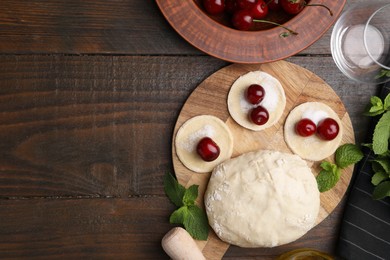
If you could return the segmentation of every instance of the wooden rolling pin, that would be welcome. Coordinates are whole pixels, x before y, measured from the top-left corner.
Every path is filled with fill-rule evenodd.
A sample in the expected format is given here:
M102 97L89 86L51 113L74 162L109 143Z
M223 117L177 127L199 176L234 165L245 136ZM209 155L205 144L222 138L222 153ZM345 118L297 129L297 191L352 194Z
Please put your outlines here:
M164 250L173 260L205 260L205 258L193 239L186 230L180 227L175 227L168 232L163 238L161 243Z

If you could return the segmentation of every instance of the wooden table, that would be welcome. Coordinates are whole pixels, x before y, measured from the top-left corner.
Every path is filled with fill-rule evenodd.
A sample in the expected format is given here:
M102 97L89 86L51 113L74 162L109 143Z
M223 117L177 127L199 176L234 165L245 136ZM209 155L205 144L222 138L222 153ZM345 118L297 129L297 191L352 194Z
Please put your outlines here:
M173 227L167 220L174 207L164 194L162 178L166 171L172 171L171 144L172 132L181 107L195 87L211 74L229 64L199 51L183 40L164 19L153 0L105 1L101 0L35 1L1 0L0 8L0 258L61 258L168 259L159 244L163 235ZM334 88L346 106L353 122L357 143L363 142L366 134L368 118L362 116L362 112L371 95L377 92L377 87L353 82L340 73L331 57L329 44L331 29L321 39L309 48L287 60L313 71ZM223 259L269 259L291 249L310 247L334 254L345 198L332 214L322 223L295 243L271 249L244 249L231 246ZM365 0L352 0L346 5Z

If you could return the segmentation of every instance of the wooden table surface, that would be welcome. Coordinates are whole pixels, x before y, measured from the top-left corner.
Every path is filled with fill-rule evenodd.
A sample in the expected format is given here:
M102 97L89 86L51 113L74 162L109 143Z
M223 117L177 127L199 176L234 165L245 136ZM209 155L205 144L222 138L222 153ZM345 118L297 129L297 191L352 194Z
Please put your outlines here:
M168 259L160 245L161 237L173 227L168 219L174 207L164 194L162 178L166 171L172 171L171 142L174 125L182 106L192 91L208 76L229 63L212 57L197 50L181 38L166 21L153 0L82 0L54 1L2 0L0 8L0 258L45 258ZM362 112L371 95L378 93L377 87L353 82L340 73L331 57L329 44L331 29L320 40L307 49L287 60L313 71L333 87L344 103L352 119L357 143L363 142L366 134L368 118L362 116ZM288 250L304 247L310 247L334 254L345 198L331 215L301 239L288 245L270 249L243 249L231 245L223 259L270 259ZM348 4L366 0L349 0Z

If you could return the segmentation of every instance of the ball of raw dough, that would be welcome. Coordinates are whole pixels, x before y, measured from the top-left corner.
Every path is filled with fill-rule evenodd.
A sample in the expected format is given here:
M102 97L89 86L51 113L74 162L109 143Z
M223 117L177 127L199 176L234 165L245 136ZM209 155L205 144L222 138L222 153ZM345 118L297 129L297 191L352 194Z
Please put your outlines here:
M316 222L320 204L320 199L316 181L309 167L299 156L275 151L258 151L244 154L240 156L226 161L217 166L212 173L204 198L207 215L210 225L221 240L242 247L273 247L291 242L299 238L312 228Z

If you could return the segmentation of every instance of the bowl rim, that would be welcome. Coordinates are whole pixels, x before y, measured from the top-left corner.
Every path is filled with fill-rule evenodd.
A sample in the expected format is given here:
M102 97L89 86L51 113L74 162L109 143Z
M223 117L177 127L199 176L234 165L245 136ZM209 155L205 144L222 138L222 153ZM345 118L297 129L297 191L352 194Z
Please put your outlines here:
M299 28L299 34L283 38L279 35L286 30L279 27L274 27L269 29L256 31L240 31L222 24L214 20L210 17L192 0L187 1L179 0L156 0L157 5L165 18L178 34L197 49L216 58L235 63L245 63L249 64L260 63L267 63L287 58L296 54L307 48L323 36L326 32L336 21L343 9L347 0L311 0L311 3L318 3L325 4L332 9L333 15L331 17L325 8L317 8L309 7L305 8L297 15L287 21L284 25L293 29ZM321 17L320 21L317 21L305 27L305 23L310 19ZM245 36L245 44L239 41ZM319 33L311 33L316 30ZM228 41L228 45L223 43ZM276 48L272 48L275 44Z

